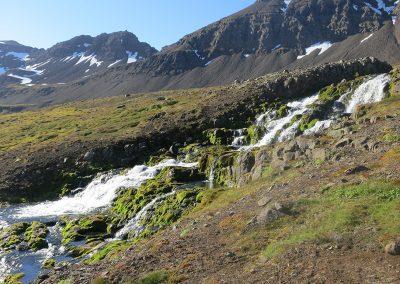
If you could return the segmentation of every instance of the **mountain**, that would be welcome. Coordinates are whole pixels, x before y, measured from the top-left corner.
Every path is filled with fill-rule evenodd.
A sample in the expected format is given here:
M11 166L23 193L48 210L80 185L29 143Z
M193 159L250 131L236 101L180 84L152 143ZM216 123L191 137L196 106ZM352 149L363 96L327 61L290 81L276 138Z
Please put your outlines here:
M125 31L108 34L105 33L95 37L84 35L75 37L67 41L59 43L46 50L39 50L23 46L15 42L5 42L5 56L0 57L0 65L3 71L3 75L0 81L3 85L10 83L33 84L63 84L87 76L96 72L103 71L114 66L133 63L147 58L158 51L146 43L140 42L136 36L131 33Z
M34 48L27 46L22 45L15 41L0 41L0 75L5 73L8 70L24 67L31 54L36 52L39 50Z
M113 96L130 93L222 85L258 77L268 73L289 69L306 68L329 62L372 56L392 64L400 63L400 23L396 19L399 8L394 0L293 0L289 1L277 0L257 0L254 4L243 10L209 25L184 37L174 44L165 47L157 53L147 45L147 53L137 53L144 59L127 65L126 45L116 53L105 55L102 51L107 49L97 48L84 38L79 37L46 51L33 62L48 72L36 78L37 84L29 87L11 86L0 80L0 105L12 105L19 104L37 107L62 103L79 99ZM39 65L53 58L58 58L43 67ZM115 65L111 64L120 60L121 56L125 57ZM103 43L108 40L98 40Z

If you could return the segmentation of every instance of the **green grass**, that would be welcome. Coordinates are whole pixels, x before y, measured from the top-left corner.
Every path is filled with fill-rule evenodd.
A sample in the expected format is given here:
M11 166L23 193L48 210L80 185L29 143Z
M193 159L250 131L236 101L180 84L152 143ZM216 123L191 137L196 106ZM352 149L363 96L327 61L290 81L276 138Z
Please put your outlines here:
M218 95L218 88L209 88L207 89L196 89L143 94L131 98L117 97L76 102L42 109L34 111L27 111L9 114L0 114L0 154L11 150L45 146L51 143L59 143L65 141L74 141L101 140L136 136L140 131L141 126L145 125L155 115L161 112L172 115L192 110L197 111L202 104L206 104L208 99ZM162 101L158 100L161 95L164 99ZM121 104L125 107L118 108Z
M363 184L337 188L326 192L318 199L299 200L295 205L295 211L300 212L298 216L291 216L283 218L268 226L268 231L270 235L270 239L269 243L263 252L263 256L267 258L272 258L280 254L293 245L298 245L307 242L313 242L317 243L326 242L332 242L332 236L336 234L348 234L360 227L373 227L377 229L376 235L371 234L359 237L367 242L376 242L385 239L398 236L400 232L400 185L395 183L389 183L381 181L372 181Z
M162 270L160 271L155 271L150 273L138 280L133 282L135 284L155 284L166 283L168 279L168 274L166 271Z

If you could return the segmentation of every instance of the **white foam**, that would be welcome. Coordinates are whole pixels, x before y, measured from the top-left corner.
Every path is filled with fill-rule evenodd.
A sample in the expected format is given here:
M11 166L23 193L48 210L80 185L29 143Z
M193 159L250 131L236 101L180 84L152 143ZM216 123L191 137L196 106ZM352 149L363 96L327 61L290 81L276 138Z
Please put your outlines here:
M358 87L355 91L350 100L346 106L346 113L353 113L356 109L357 106L371 103L375 103L380 101L384 99L386 95L385 93L385 89L387 85L390 81L390 75L386 74L381 74L365 82Z
M11 265L7 263L7 261L6 257L2 257L0 260L0 281L4 281L6 276L11 273Z
M291 121L295 116L304 114L309 110L309 106L313 104L318 98L317 94L299 101L294 101L287 104L289 108L287 115L281 118L275 118L277 112L273 111L270 111L264 114L257 119L256 123L259 125L263 124L266 130L264 135L260 141L255 144L250 146L251 148L258 147L268 145L276 140L281 141L291 138L295 134L293 133L297 128L296 121L291 127L285 128ZM245 146L243 147L248 148L249 146Z
M155 177L162 168L173 166L190 167L195 167L198 163L183 163L172 159L163 161L157 165L150 167L143 165L136 166L124 173L118 174L104 174L96 178L81 192L71 197L65 197L59 200L50 202L46 202L35 205L23 207L17 210L14 217L18 218L56 216L71 214L83 214L91 212L97 209L109 206L117 195L118 190L131 187L137 187L147 180Z

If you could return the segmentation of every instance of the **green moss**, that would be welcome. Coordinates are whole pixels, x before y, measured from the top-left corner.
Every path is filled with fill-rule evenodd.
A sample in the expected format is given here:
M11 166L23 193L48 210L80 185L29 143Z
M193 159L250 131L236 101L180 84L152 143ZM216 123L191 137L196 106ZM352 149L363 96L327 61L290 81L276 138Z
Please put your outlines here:
M375 182L370 182L357 185L347 186L341 187L328 194L332 197L344 199L354 199L368 196L371 197L375 197L383 201L391 201L395 199L400 199L400 185L395 184L382 181L373 181Z
M299 128L300 131L303 132L308 129L312 128L318 121L318 119L313 117L313 115L307 114L305 115L303 115L300 121Z
M86 260L85 263L90 264L94 264L105 258L109 256L118 255L118 253L126 251L127 249L131 247L131 243L124 241L115 241L109 243L102 248L91 256L90 259Z
M383 141L391 143L400 142L400 135L393 133L388 133L383 136Z
M22 283L22 280L25 275L22 273L17 273L19 274L10 275L5 278L4 283L5 284L18 284Z
M0 234L0 247L7 250L13 249L19 244L24 241L28 243L29 248L35 251L39 250L48 246L46 239L48 232L47 227L42 223L36 221L31 223L16 223L9 227L2 230Z
M74 282L70 279L63 279L65 280L61 280L56 284L70 284Z
M159 271L156 271L152 272L137 280L132 283L136 284L156 284L167 283L169 277L167 272L163 270Z
M294 205L294 211L300 213L299 215L286 217L268 225L268 231L272 239L262 254L268 258L272 258L280 254L292 245L298 245L305 242L333 242L332 236L336 234L353 236L353 232L360 228L376 228L375 233L365 236L362 241L367 242L379 242L380 238L395 238L400 232L400 212L398 209L400 205L400 186L395 183L391 183L380 181L371 181L358 185L348 186L331 189L327 189L322 197L314 199L300 200Z
M259 140L260 140L262 133L261 129L256 125L252 125L248 128L247 129L247 134L245 138L246 143L249 144L254 144Z
M113 223L122 223L122 222L132 218L135 215L147 204L157 196L166 193L173 191L174 186L171 181L169 174L169 170L170 169L166 168L159 173L154 179L148 181L143 184L137 189L133 188L126 190L120 194L114 202L112 206L111 211L113 215Z
M210 129L203 132L203 135L210 144L215 145L225 145L230 144L233 140L233 131L229 129L223 128L218 128L214 129Z
M76 219L66 220L66 223L61 232L63 239L63 243L67 244L73 241L88 240L102 240L109 235L108 224L110 221L107 216L98 214L99 215L94 215Z
M141 237L146 237L168 226L179 219L182 215L186 211L190 208L196 204L196 197L200 189L193 189L180 191L175 195L170 196L155 208L151 215L142 222L144 229L140 236Z
M54 267L56 263L57 262L53 259L47 259L43 262L42 267L45 268L50 269Z
M48 247L48 244L46 240L46 237L49 231L48 230L46 225L42 223L35 221L27 228L27 229L24 234L24 238L30 248L35 251Z
M285 104L283 105L281 105L276 111L276 116L277 118L281 118L285 117L288 113L289 109L287 105Z

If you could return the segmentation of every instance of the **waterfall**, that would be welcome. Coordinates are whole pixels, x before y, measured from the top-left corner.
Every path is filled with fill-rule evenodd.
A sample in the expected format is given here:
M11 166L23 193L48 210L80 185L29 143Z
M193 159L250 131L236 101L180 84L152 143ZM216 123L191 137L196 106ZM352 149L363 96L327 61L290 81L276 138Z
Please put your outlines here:
M239 150L245 150L267 145L268 145L275 141L282 141L293 138L296 134L299 122L295 122L292 126L287 127L295 116L304 114L308 111L310 106L319 98L317 94L298 101L294 101L287 104L288 108L288 113L286 116L279 118L276 117L276 111L269 111L263 114L256 119L256 125L265 129L263 137L255 144L248 146L244 146Z
M233 141L231 145L234 147L238 148L242 146L243 146L244 141L245 137L244 133L244 129L238 129L234 131L234 137Z
M146 181L155 177L163 168L176 166L189 168L196 167L197 163L185 163L170 159L150 167L143 165L136 166L129 170L123 173L115 174L109 173L101 175L93 180L84 190L71 197L64 197L59 200L50 202L45 202L30 206L25 206L17 209L14 214L16 218L29 218L36 217L57 216L70 214L82 214L91 212L97 209L109 206L116 197L119 190L124 188L137 187Z
M136 214L134 218L129 221L124 227L115 234L115 239L122 239L127 236L130 232L134 232L134 237L138 236L141 232L143 229L141 225L140 227L140 222L145 218L149 210L153 208L156 204L160 202L169 196L175 194L175 190L171 192L166 194L164 194L155 198L145 206Z
M389 74L381 74L361 84L355 91L350 100L346 106L346 113L353 113L356 109L357 106L366 104L379 102L384 99L386 95L385 90L387 86L391 79Z
M218 159L219 158L214 158L213 162L211 166L208 180L210 190L211 189L215 188L214 187L215 171L216 166Z
M274 142L280 142L292 139L297 135L300 121L292 122L293 118L298 115L304 115L311 111L310 106L318 101L318 94L316 94L301 100L293 101L287 104L288 110L287 115L278 118L276 110L270 110L258 117L255 122L256 127L263 129L264 133L263 137L255 144L243 146L239 137L236 133L243 133L243 130L236 130L234 136L234 141L231 146L238 148L241 150L246 150L271 144ZM389 74L381 74L367 79L358 87L354 90L346 93L339 98L335 103L331 111L327 113L327 118L318 122L312 127L304 131L304 135L310 135L320 133L331 126L342 113L353 113L357 106L366 104L379 102L385 98L385 90L391 79Z

